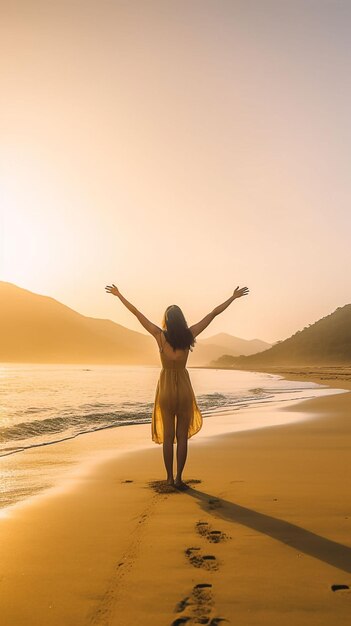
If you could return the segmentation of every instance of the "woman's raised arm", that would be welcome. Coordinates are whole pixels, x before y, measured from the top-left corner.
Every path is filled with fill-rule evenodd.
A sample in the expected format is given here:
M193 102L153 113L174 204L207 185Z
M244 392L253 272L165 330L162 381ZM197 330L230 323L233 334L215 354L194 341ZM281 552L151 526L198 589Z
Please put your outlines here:
M128 310L135 315L142 325L149 333L155 337L161 332L161 328L156 325L149 320L132 304L122 295L117 287L113 284L110 286L105 286L106 292L118 297Z
M215 317L221 313L236 299L242 296L247 295L249 291L247 287L240 288L240 290L238 285L234 291L232 296L224 302L216 307L199 322L190 327L190 329L194 337L200 334L211 322Z

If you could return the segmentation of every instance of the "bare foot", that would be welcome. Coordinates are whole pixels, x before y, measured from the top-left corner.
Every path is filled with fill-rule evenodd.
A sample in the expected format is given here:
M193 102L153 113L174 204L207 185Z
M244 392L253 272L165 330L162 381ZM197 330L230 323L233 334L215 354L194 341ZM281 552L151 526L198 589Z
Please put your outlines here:
M174 482L174 486L178 489L181 490L185 490L189 489L189 486L181 480L177 480Z
M174 478L172 477L173 478L169 478L166 480L166 484L169 485L174 486L175 482L174 484Z

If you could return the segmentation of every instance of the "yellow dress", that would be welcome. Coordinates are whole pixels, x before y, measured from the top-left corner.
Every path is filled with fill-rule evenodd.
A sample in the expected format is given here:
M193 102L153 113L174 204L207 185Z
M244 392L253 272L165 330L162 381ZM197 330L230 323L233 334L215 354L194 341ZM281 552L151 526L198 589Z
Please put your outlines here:
M162 367L156 389L155 398L152 415L152 440L159 444L163 443L163 424L162 415L175 416L180 419L189 419L188 438L192 437L195 434L201 429L203 421L202 415L198 406L186 365L189 352L188 350L182 351L182 354L172 358L165 353L164 348L166 341L163 333L161 333L161 339L160 355ZM174 351L170 345L167 350L170 354Z

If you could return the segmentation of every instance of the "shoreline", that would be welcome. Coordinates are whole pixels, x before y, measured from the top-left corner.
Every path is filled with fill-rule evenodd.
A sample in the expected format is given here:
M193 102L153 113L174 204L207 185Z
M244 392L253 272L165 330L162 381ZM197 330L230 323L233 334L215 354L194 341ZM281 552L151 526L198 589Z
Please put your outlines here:
M299 401L281 410L309 415L310 419L263 428L219 435L205 441L190 440L188 461L184 479L192 481L187 492L168 491L160 479L164 471L160 447L155 445L102 461L94 469L71 479L72 489L55 490L20 507L9 518L0 519L2 561L0 565L1 594L0 605L4 623L8 626L87 626L161 626L184 623L193 624L198 617L214 625L219 618L249 626L270 624L328 626L346 624L350 609L351 595L347 589L333 592L332 585L341 584L351 587L351 526L349 462L351 394L349 381L333 381L333 388L345 389L343 393Z
M280 375L289 380L303 381L303 380L325 384L334 388L344 388L345 383L347 389L351 389L351 365L319 366L290 366L275 366L244 368L236 368L212 366L207 366L207 369L216 369L236 371L246 371L267 373ZM328 382L321 381L336 381L335 385ZM202 369L202 366L196 366L195 369Z
M29 487L27 494L14 501L3 500L7 490L3 487L2 505L0 509L0 517L9 517L14 510L21 507L30 506L32 499L43 498L53 493L58 493L74 486L74 479L94 471L96 467L111 459L116 459L125 454L156 448L150 437L151 421L147 423L108 427L80 433L71 437L65 437L56 441L41 443L1 455L0 460L3 478L3 486L7 475L15 476L16 471L37 473L38 467L44 464L49 484L43 488L37 487L31 493ZM294 390L284 389L275 394L274 399L258 399L247 404L243 401L234 407L218 409L211 415L205 415L201 431L191 440L191 445L210 444L213 437L245 431L251 432L263 428L267 428L297 421L309 419L308 413L288 411L316 395L314 388L306 388L304 397L294 398ZM322 397L326 394L341 391L336 387L330 387L322 383L323 388L316 390L318 396Z

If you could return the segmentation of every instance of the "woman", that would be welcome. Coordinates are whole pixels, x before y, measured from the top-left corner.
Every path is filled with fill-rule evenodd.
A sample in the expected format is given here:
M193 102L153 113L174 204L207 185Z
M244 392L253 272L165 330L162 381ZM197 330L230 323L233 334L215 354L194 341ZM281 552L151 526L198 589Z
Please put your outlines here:
M105 288L107 292L117 296L128 309L135 315L146 330L155 337L159 347L162 368L157 385L152 417L152 438L156 443L163 444L163 455L167 476L167 484L182 490L188 488L182 480L182 474L187 456L188 439L200 430L202 423L202 416L197 404L186 365L189 352L195 344L195 339L210 323L215 317L226 309L235 299L248 294L248 287L236 288L232 296L214 309L199 322L189 328L181 309L176 305L169 305L165 312L161 328L151 322L129 302L125 298L114 284ZM177 470L175 480L173 474L173 445L177 442Z

